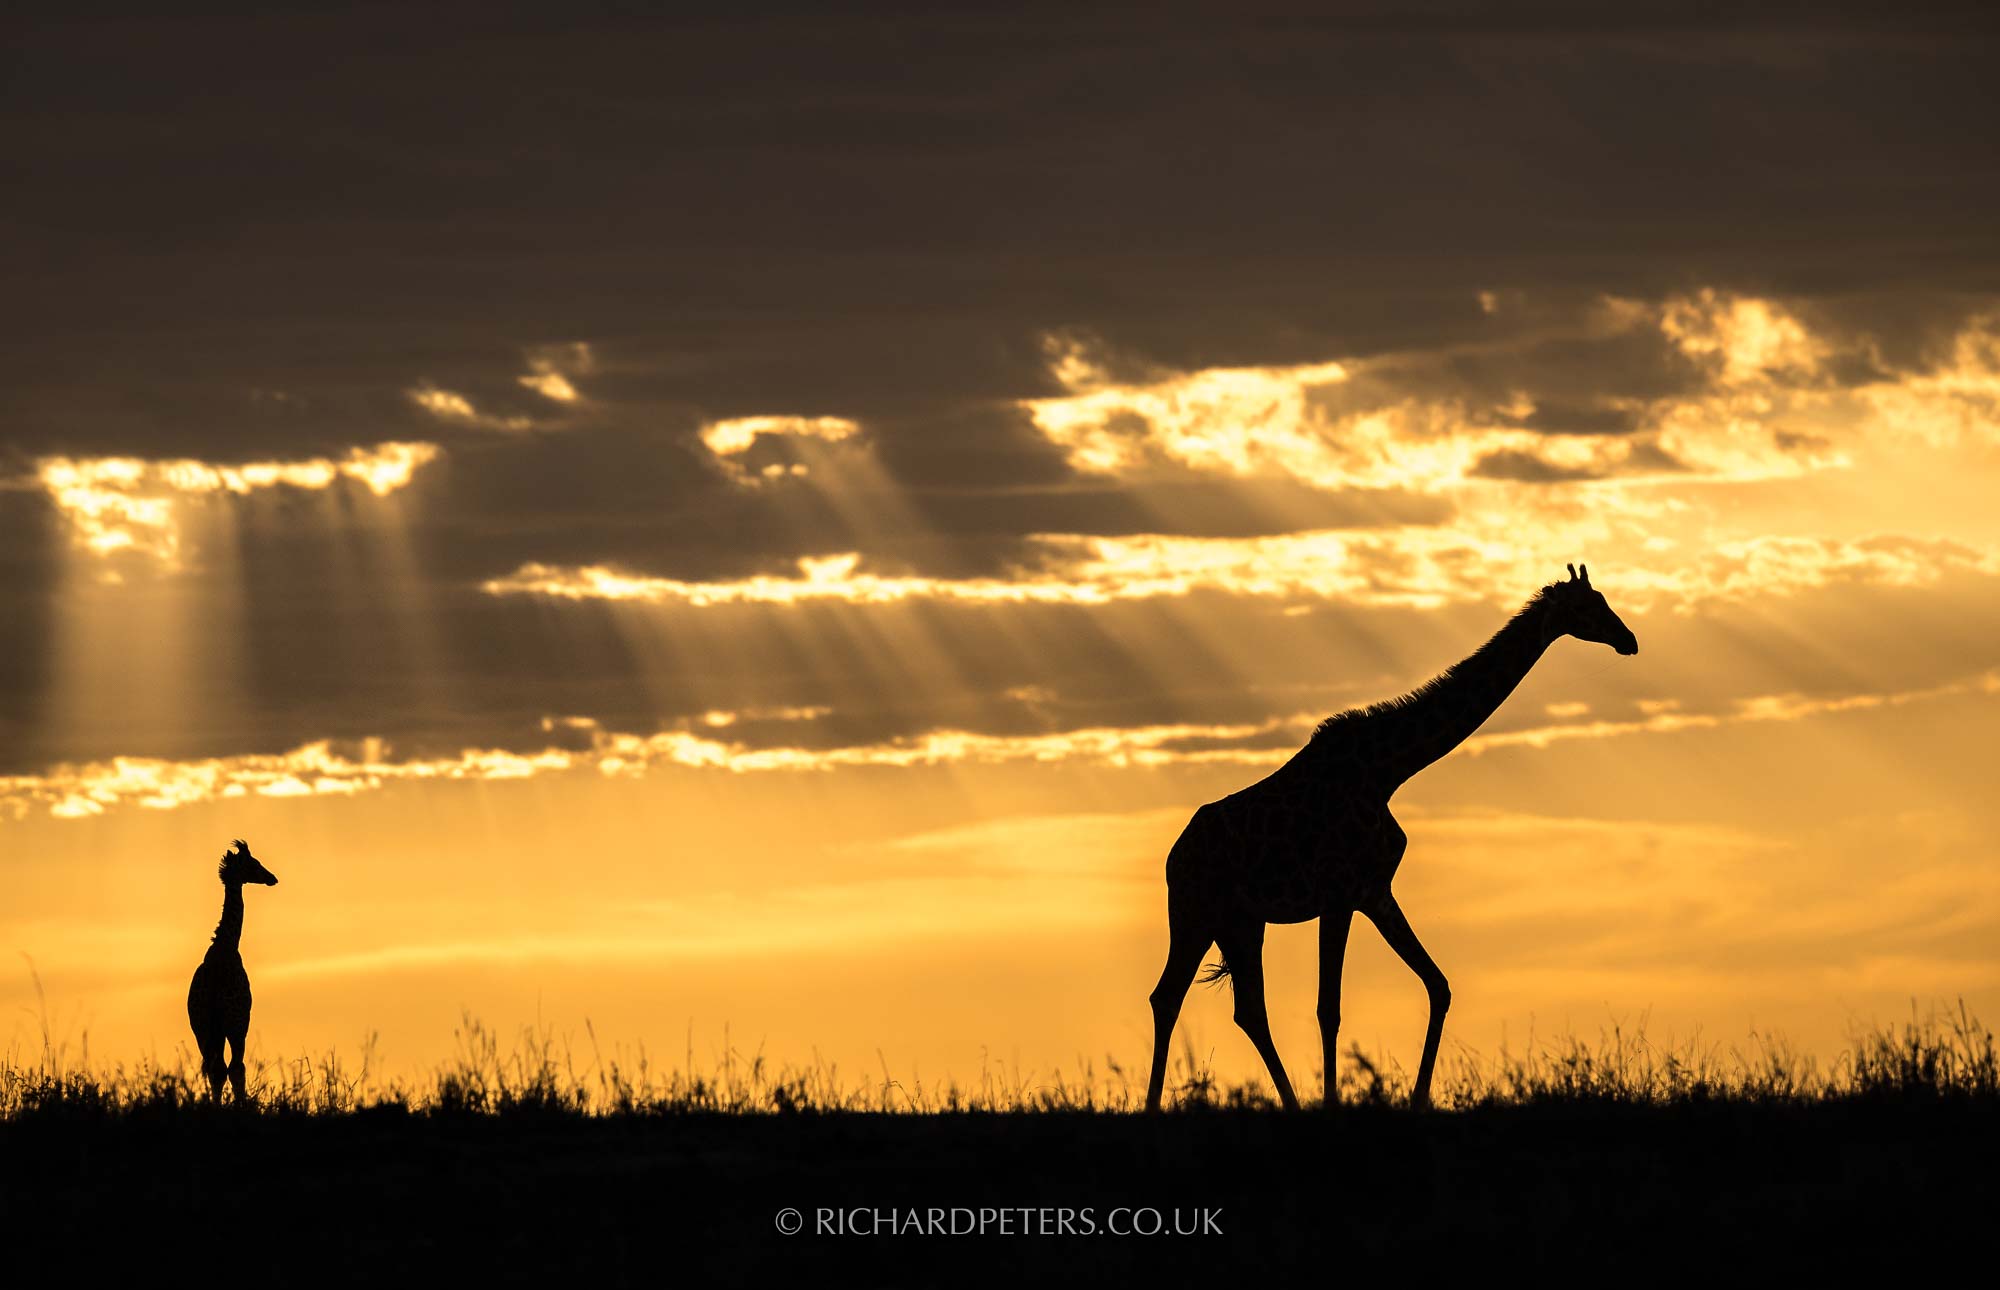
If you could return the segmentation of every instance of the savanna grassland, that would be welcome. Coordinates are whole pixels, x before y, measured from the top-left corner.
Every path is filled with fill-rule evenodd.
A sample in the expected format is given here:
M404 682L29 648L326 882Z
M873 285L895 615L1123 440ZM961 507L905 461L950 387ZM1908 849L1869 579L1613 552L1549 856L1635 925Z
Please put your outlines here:
M1782 1276L1878 1263L1907 1271L1981 1247L1990 1218L2000 1099L1993 1034L1960 1009L1865 1035L1825 1065L1773 1043L1667 1051L1618 1030L1486 1061L1462 1054L1441 1078L1437 1111L1409 1111L1402 1074L1353 1051L1342 1065L1340 1107L1284 1115L1257 1088L1219 1088L1187 1054L1177 1065L1174 1110L1149 1118L1122 1067L1037 1078L989 1070L975 1084L928 1087L728 1056L706 1071L602 1054L529 1031L511 1043L468 1021L455 1059L417 1083L376 1079L365 1054L253 1066L253 1107L210 1107L193 1071L155 1063L94 1069L54 1049L11 1057L0 1071L0 1176L10 1257L43 1259L88 1282L148 1270L278 1284L416 1280L517 1283L568 1274L587 1284L736 1283L747 1277L848 1275L872 1283L945 1284L1100 1279L1150 1267L1170 1280L1274 1270L1604 1281Z

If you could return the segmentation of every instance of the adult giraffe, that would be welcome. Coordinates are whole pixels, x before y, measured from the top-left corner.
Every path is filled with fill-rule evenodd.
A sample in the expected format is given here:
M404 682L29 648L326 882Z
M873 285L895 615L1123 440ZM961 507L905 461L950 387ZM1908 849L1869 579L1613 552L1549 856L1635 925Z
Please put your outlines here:
M1147 1109L1161 1106L1169 1040L1189 985L1211 943L1219 947L1224 961L1214 972L1234 978L1234 1019L1257 1046L1286 1109L1298 1104L1269 1032L1261 954L1266 924L1320 920L1320 1021L1328 1105L1332 1105L1342 960L1354 911L1365 913L1427 988L1431 1013L1411 1104L1426 1106L1449 995L1447 979L1421 945L1390 890L1407 841L1387 805L1399 786L1463 742L1495 711L1555 640L1566 635L1611 646L1620 656L1637 654L1637 640L1574 564L1568 580L1548 584L1472 655L1400 698L1344 712L1321 722L1305 747L1264 781L1198 809L1166 859L1171 949L1151 1000L1156 1030Z

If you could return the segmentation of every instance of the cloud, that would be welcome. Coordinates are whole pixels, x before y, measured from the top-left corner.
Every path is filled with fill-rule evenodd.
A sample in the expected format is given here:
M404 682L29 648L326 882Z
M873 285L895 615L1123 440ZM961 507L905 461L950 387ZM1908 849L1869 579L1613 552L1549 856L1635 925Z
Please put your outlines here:
M1403 380L1394 363L1350 359L1292 366L1219 368L1118 379L1104 355L1075 339L1049 339L1049 373L1067 394L1022 402L1039 431L1067 452L1071 467L1088 474L1141 477L1170 468L1242 478L1289 477L1326 490L1366 488L1430 492L1496 472L1492 463L1531 463L1545 478L1595 478L1618 469L1633 449L1623 435L1572 435L1558 439L1510 424L1535 414L1535 402L1516 391L1484 407L1460 398L1429 397Z
M767 707L752 707L738 710L712 709L703 712L696 719L700 725L713 729L729 728L741 723L766 721L785 722L815 721L832 714L833 708L825 705L782 705Z
M409 392L411 399L426 411L441 418L460 420L470 422L476 420L478 414L469 400L454 392L426 386L414 389Z
M2000 576L2000 553L1979 550L1959 542L1915 538L1901 535L1880 535L1856 540L1774 536L1721 544L1668 575L1665 581L1685 608L1706 600L1747 600L1770 594L1787 594L1834 585L1931 587L1949 573Z
M1310 717L1300 716L1251 723L1088 728L1041 735L1007 735L943 729L876 743L827 748L756 746L681 729L645 735L605 731L592 722L551 717L549 727L589 735L588 748L549 747L526 752L472 748L447 757L394 760L385 741L370 738L341 744L322 739L280 754L252 754L187 761L126 756L56 769L42 775L0 777L0 811L19 819L33 808L64 819L87 818L127 804L157 810L252 795L276 798L356 794L402 782L517 780L580 769L616 776L641 775L654 768L676 767L737 773L818 772L846 768L906 768L946 765L1087 761L1115 767L1146 767L1180 763L1231 762L1262 764L1275 756L1265 748L1193 747L1203 741L1240 741L1286 728L1310 729Z
M13 283L37 333L20 341L22 380L0 382L5 421L81 453L215 456L256 429L207 418L209 389L180 379L203 355L230 354L249 385L295 389L327 374L355 388L416 353L513 354L540 334L656 339L655 375L691 405L838 406L864 418L921 386L926 409L1038 392L1018 350L1034 328L1073 321L1188 370L1378 354L1491 335L1535 314L1523 288L1633 294L1669 281L1767 284L1804 293L1945 289L1988 280L1992 252L1981 221L1997 191L1975 130L1988 88L1933 18L1898 25L1898 58L1881 59L1872 25L1814 11L1771 23L1674 22L1517 24L1498 50L1489 17L1345 21L1232 31L1227 59L1175 22L1142 30L1086 14L1063 17L1032 47L996 40L980 18L936 12L911 29L940 54L924 77L859 14L831 18L770 48L751 30L709 22L640 33L609 23L572 25L559 63L530 54L548 32L462 31L448 75L413 51L375 59L368 83L331 76L310 95L260 81L199 101L172 93L187 75L216 85L239 58L290 66L311 49L375 58L380 36L365 13L282 18L229 44L222 16L159 32L52 18L35 24L36 112L23 120L22 217L51 241L38 270ZM233 223L231 238L151 244L149 216L115 197L169 184L191 226L220 227L262 201L317 215ZM709 144L674 168L635 168L629 160L696 118ZM578 108L558 120L523 113L506 89L536 76ZM802 146L818 193L806 237L796 197ZM1686 94L1635 105L1630 87L1670 80ZM87 89L107 67L133 92L113 103ZM439 363L434 378L490 412L477 388ZM199 326L162 325L189 316L184 283L203 283ZM1614 117L1630 125L1613 142L1575 122ZM143 390L144 415L99 415ZM86 306L126 283L116 312ZM1384 84L1399 86L1398 112L1380 112ZM310 330L271 325L279 306Z
M1526 483L1562 483L1604 478L1602 471L1588 466L1561 466L1547 460L1533 452L1514 449L1495 450L1480 457L1469 472L1469 478L1508 480Z
M701 582L623 573L597 566L561 568L531 563L482 586L491 595L531 595L558 599L683 603L697 607L727 604L793 604L810 601L881 604L920 599L980 604L1097 604L1214 591L1262 597L1340 597L1364 603L1432 605L1464 593L1469 581L1444 567L1480 557L1453 535L1419 529L1403 535L1363 535L1338 530L1237 539L1184 538L1153 534L1119 537L1037 535L1030 539L1033 562L1007 577L954 578L885 574L862 570L858 552L799 559L799 574Z
M1855 392L1874 422L1907 439L1936 448L1966 442L1990 444L2000 442L2000 314L1984 314L1974 318L1952 338L1948 354L1930 369L1906 374L1899 379L1874 381Z
M344 457L218 465L188 459L149 461L133 458L44 458L37 463L37 480L68 525L77 546L99 556L136 552L168 571L178 567L183 556L179 506L190 499L219 494L241 495L277 487L321 491L347 479L381 498L407 486L415 472L441 455L437 445L419 442L385 442L368 448L354 447Z
M354 795L408 782L506 781L574 771L628 777L668 768L750 774L1014 764L1086 764L1124 770L1196 765L1277 766L1293 757L1323 713L1298 711L1253 721L1082 727L1043 733L1012 734L941 728L871 742L818 747L723 738L719 733L753 717L753 711L708 713L681 728L645 734L610 731L592 718L547 717L539 724L543 733L572 735L572 742L530 750L467 749L450 756L397 759L384 739L318 740L279 754L252 754L195 760L125 757L56 768L44 774L0 777L0 817L22 818L35 809L61 819L88 818L126 805L156 810L253 795L274 798ZM1803 721L1827 715L1902 707L1962 696L2000 696L2000 672L1989 671L1958 681L1917 690L1818 697L1785 693L1744 698L1722 712L1690 713L1658 706L1642 719L1586 721L1475 735L1461 746L1473 756L1500 749L1540 750L1568 741L1704 730L1744 724ZM767 709L754 715L773 722L816 721L823 709Z
M1670 298L1659 314L1659 328L1686 355L1713 368L1720 383L1731 387L1779 379L1808 380L1817 375L1831 348L1780 305L1768 300L1723 294L1707 287L1694 295Z
M1156 534L1117 538L1076 535L1035 535L1028 541L1032 559L1005 577L956 578L872 573L862 569L859 552L801 558L796 576L757 575L738 579L694 581L622 572L601 566L560 567L530 563L482 585L489 595L707 606L737 604L783 605L819 601L866 605L922 600L980 604L1102 604L1213 592L1250 597L1339 601L1356 605L1434 607L1451 602L1491 602L1500 588L1524 597L1563 565L1562 551L1589 550L1587 539L1555 531L1514 538L1443 527L1369 531L1338 530L1246 538L1187 538ZM1690 560L1654 557L1652 564L1621 563L1604 583L1627 606L1689 609L1706 601L1789 595L1834 584L1929 586L1953 571L2000 576L2000 555L1951 542L1887 535L1853 541L1780 537L1722 543Z
M569 376L591 372L596 364L595 352L587 342L575 342L566 345L538 346L527 354L529 372L516 378L519 384L554 402L568 404L576 403L580 396Z
M1994 435L2000 417L2000 341L1992 316L1975 317L1954 337L1949 357L1933 367L1888 370L1872 336L1821 334L1782 302L1706 289L1653 302L1608 297L1554 344L1551 332L1524 331L1510 340L1423 355L1351 358L1302 365L1157 371L1119 378L1102 350L1068 337L1047 340L1048 373L1066 394L1022 401L1036 426L1080 472L1135 479L1170 468L1236 477L1284 476L1327 490L1394 487L1423 492L1458 491L1485 481L1542 484L1624 483L1676 475L1731 482L1786 478L1853 465L1852 446L1880 423L1933 444ZM1656 364L1678 355L1699 373L1693 387L1649 394L1617 393L1616 361L1650 338ZM1595 393L1572 390L1576 377L1551 366L1552 355L1594 351L1602 364ZM1511 370L1514 388L1494 388L1488 369ZM1842 384L1843 371L1863 374L1859 383Z
M407 390L408 397L427 413L440 420L469 427L507 432L517 432L532 429L536 424L531 418L520 416L497 416L481 413L465 395L426 384ZM559 373L552 372L520 378L523 384L531 384L533 380L551 376L565 389L569 388ZM574 400L574 391L570 390L570 400Z
M1398 359L1353 359L1283 367L1215 368L1118 380L1102 355L1074 339L1048 341L1050 375L1068 394L1023 402L1039 431L1067 452L1072 468L1091 474L1138 478L1170 468L1244 478L1289 477L1322 489L1392 488L1434 493L1480 480L1573 481L1657 473L1661 459L1643 454L1650 441L1625 429L1639 414L1609 403L1596 412L1616 432L1552 434L1530 427L1542 410L1530 391L1438 390L1429 366Z
M2000 672L1989 671L1965 680L1912 691L1820 697L1793 694L1760 696L1738 700L1731 710L1715 713L1690 713L1657 704L1640 720L1620 721L1603 720L1473 735L1461 747L1474 755L1497 748L1524 747L1541 749L1566 740L1611 738L1637 734L1662 734L1751 723L1798 721L1829 714L1898 707L1964 695L2000 696Z
M578 397L576 389L561 372L551 370L530 372L517 378L520 384L553 401L564 403L574 403Z
M1133 382L1115 381L1103 358L1078 341L1048 337L1049 375L1068 392L1059 398L1029 400L1023 405L1043 434L1069 452L1071 464L1081 471L1105 474L1132 473L1152 454L1199 469L1244 476L1267 468L1326 484L1346 479L1326 442L1315 433L1306 396L1318 387L1348 380L1348 370L1339 363L1273 368L1218 368Z
M761 415L706 422L697 433L702 444L731 477L741 483L755 483L762 479L806 475L809 468L802 462L769 461L753 472L742 459L762 440L804 440L840 444L858 434L861 427L853 420L832 416Z

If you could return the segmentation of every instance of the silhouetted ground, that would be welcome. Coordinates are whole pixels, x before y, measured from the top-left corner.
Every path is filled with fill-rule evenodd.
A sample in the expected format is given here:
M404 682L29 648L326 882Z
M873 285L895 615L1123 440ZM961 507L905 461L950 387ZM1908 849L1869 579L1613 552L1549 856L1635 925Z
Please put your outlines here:
M1501 1107L1426 1115L1357 1107L1335 1116L1221 1109L1156 1118L1106 1113L697 1115L657 1117L421 1115L390 1109L319 1118L200 1112L89 1121L37 1116L0 1126L1 1205L13 1255L40 1250L89 1280L118 1267L234 1271L233 1282L399 1280L422 1271L503 1284L567 1275L606 1284L719 1283L757 1274L851 1272L873 1282L1016 1284L1028 1277L1097 1278L1148 1265L1177 1272L1324 1265L1335 1276L1389 1266L1615 1280L1677 1267L1692 1275L1765 1266L1789 1276L1826 1263L1881 1260L1916 1266L1961 1243L1984 1245L1995 1215L1992 1181L2000 1124L1992 1105L1958 1101L1775 1107ZM931 1223L974 1227L981 1209L1044 1210L1012 1220L1050 1234L1003 1234L993 1213L983 1235L815 1235L821 1209L849 1210L848 1227L896 1222L850 1211L947 1211ZM1110 1225L1119 1206L1154 1208L1167 1228L1211 1212L1219 1234L1059 1235L1065 1206L1074 1230ZM806 1232L785 1236L775 1225L782 1208L800 1209Z
M539 1040L505 1061L488 1033L473 1026L465 1057L422 1088L376 1087L330 1060L261 1072L261 1109L203 1106L183 1072L149 1067L100 1077L0 1062L0 1221L9 1260L37 1260L84 1283L200 1277L235 1284L667 1284L1259 1284L1288 1279L1591 1283L1883 1277L1910 1284L1957 1263L1989 1265L2000 1135L2000 1081L1992 1035L1962 1014L1866 1037L1827 1074L1778 1052L1727 1069L1615 1035L1596 1051L1575 1043L1444 1086L1456 1109L1416 1114L1358 1053L1338 1112L1284 1114L1192 1080L1179 1088L1187 1108L1152 1117L1128 1112L1130 1090L1090 1082L976 1093L842 1089L832 1078L728 1067L717 1077L628 1078L615 1063L578 1078ZM871 1101L915 1110L861 1111Z

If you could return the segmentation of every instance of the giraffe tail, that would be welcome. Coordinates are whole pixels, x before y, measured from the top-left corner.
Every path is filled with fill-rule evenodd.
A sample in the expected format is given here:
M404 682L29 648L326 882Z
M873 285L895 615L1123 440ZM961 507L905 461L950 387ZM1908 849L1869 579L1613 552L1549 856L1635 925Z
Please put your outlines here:
M1203 984L1217 984L1232 974L1225 958L1219 956L1217 961L1207 966L1197 980Z

